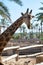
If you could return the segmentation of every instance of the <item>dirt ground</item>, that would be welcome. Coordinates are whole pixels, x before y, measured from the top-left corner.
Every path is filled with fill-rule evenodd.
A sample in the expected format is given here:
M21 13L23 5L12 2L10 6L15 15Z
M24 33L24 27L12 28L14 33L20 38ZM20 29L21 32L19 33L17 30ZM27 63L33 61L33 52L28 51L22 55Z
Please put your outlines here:
M20 58L17 62L14 57L13 59L3 62L4 65L34 65L36 63L36 59L34 58ZM4 56L3 61L5 58Z

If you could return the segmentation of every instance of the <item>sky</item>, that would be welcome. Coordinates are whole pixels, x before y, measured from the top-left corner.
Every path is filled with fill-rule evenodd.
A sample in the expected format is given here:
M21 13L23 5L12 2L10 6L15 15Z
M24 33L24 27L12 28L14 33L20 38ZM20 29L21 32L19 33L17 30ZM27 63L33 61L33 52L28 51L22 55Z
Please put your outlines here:
M43 0L21 0L23 5L24 6L21 6L15 3L16 2L11 2L8 0L0 0L1 1L7 6L11 16L12 22L13 22L21 16L21 12L24 12L24 14L28 7L30 11L32 9L33 10L32 15L36 15L34 14L39 13L39 8L43 5L39 2L43 2ZM32 22L33 22L33 21L32 20Z

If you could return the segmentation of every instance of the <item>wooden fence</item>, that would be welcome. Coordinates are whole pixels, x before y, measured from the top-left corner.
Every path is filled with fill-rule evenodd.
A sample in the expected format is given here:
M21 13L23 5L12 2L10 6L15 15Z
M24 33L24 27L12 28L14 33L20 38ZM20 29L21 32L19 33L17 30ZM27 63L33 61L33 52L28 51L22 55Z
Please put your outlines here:
M2 62L8 61L9 60L13 58L16 58L16 62L19 58L28 57L35 57L39 55L43 54L43 51L39 53L36 53L28 55L19 55L19 50L23 50L33 48L41 47L42 49L43 45L43 44L36 44L38 45L34 45L23 47L18 46L8 47L4 48L4 50L2 51L10 50L14 49L16 52L14 55L10 56L6 59L2 60Z

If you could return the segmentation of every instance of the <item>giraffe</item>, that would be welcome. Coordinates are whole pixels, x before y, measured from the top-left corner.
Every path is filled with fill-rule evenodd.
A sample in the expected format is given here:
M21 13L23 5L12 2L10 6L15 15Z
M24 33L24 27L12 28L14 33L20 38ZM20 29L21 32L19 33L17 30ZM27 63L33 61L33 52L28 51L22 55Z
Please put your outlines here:
M23 15L19 18L10 26L0 35L0 57L1 55L3 50L6 45L11 38L12 36L15 32L20 26L21 24L25 22L26 23L28 28L30 28L30 21L34 16L31 15L32 11L31 9L29 13L28 11L30 10L28 8L26 12L27 13L20 13Z

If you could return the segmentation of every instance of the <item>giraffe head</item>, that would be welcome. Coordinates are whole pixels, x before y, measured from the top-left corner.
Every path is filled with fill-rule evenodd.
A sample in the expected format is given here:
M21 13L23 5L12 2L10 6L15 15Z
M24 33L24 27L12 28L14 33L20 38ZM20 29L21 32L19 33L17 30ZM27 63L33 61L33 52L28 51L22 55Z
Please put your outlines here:
M31 19L35 16L30 15L32 14L32 10L31 9L29 13L28 11L30 10L28 8L25 14L21 13L23 17L23 22L25 22L29 30L30 26L30 23Z

